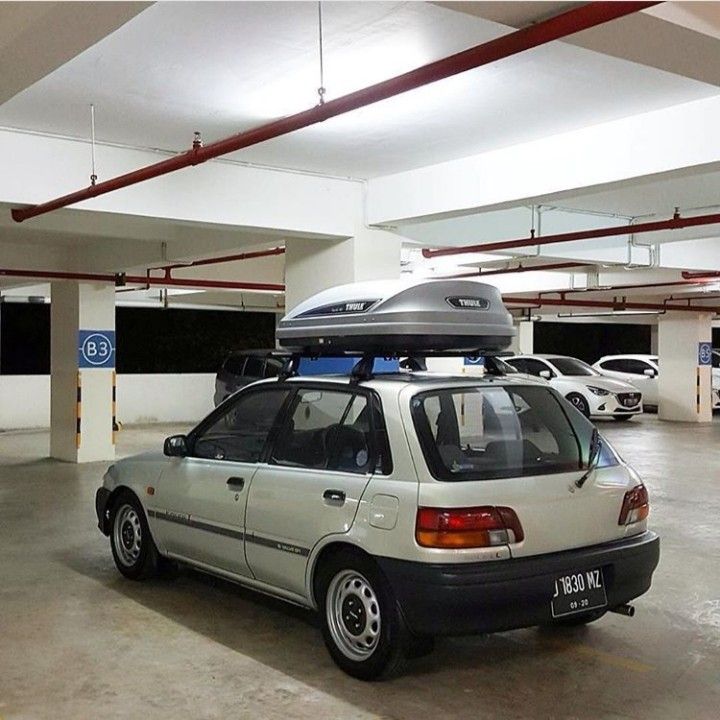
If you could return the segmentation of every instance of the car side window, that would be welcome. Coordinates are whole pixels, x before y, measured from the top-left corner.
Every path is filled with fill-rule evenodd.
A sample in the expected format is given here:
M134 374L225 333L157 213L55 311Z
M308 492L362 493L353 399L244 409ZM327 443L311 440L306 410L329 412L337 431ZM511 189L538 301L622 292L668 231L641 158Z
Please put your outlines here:
M223 367L224 371L230 374L239 376L243 374L246 358L243 356L230 355L226 360Z
M368 420L368 401L366 395L347 391L307 388L300 388L296 394L285 425L280 432L272 452L270 462L278 465L359 473L371 472L370 427Z
M192 455L199 458L245 462L255 462L259 461L270 431L273 427L289 391L284 388L271 388L239 395L235 401L208 427L201 431L194 440Z
M613 360L607 360L600 363L600 367L604 370L619 372L627 372L625 361L621 359L615 359Z
M263 378L263 366L264 364L263 359L252 356L248 356L245 365L243 374L248 377L257 378Z
M509 358L505 360L505 361L517 370L522 373L526 373L527 372L524 359L515 358Z
M535 376L540 377L540 373L543 371L547 371L551 372L551 376L553 377L557 374L552 371L550 367L540 360L529 358L525 360L526 372Z
M641 360L631 359L626 359L626 368L625 372L638 375L643 375L645 371L649 369L654 370L649 364Z

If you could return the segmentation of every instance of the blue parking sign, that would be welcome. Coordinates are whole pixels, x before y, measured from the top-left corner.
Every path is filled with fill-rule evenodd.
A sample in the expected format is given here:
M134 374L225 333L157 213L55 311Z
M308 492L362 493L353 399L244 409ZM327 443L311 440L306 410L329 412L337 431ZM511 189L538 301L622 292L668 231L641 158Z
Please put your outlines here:
M476 356L470 357L466 356L464 359L464 366L470 366L483 367L485 364L485 358L482 356Z
M79 330L78 364L79 368L86 369L96 368L101 369L113 369L115 365L115 330Z
M700 342L698 346L698 366L708 366L712 364L712 346L711 342Z

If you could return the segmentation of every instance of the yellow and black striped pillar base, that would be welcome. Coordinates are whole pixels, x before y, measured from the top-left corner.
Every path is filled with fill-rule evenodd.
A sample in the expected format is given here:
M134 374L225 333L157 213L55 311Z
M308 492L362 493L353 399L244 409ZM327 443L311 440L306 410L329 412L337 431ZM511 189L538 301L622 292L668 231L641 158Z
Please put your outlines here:
M76 407L76 447L79 448L81 444L82 416L82 377L80 371L77 374L77 384Z
M112 443L115 444L116 442L116 436L118 427L116 417L116 373L113 369L112 376Z

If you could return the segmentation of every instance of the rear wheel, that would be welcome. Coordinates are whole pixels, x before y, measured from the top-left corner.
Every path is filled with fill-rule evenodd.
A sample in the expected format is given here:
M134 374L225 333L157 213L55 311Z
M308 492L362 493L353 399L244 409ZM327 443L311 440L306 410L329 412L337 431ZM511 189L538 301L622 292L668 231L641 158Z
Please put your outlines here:
M110 537L113 557L118 570L126 577L133 579L140 579L151 576L157 572L159 563L159 554L150 533L148 524L141 504L135 495L127 491L119 495L114 504L111 516L112 521Z
M579 393L570 393L565 397L569 402L587 418L591 417L590 416L590 410L589 405L586 399Z
M351 676L364 680L370 680L399 674L411 649L410 637L389 584L372 559L359 553L344 551L332 557L319 569L316 585L325 643L332 658L339 667Z
M614 415L613 417L615 421L622 422L630 420L632 416L630 415Z

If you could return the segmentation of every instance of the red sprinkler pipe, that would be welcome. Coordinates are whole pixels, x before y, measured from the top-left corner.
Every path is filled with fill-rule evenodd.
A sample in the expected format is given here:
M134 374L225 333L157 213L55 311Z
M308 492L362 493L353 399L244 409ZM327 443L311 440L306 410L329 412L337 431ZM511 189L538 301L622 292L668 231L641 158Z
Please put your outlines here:
M658 221L549 235L537 237L533 235L527 238L516 239L469 246L435 249L422 249L422 255L427 258L471 253L513 249L525 247L538 246L582 240L630 234L638 234L669 230L674 230L720 223L720 214L710 214L683 218L677 212L670 220Z
M582 262L561 262L557 263L550 263L542 265L536 265L526 266L520 265L514 268L491 270L485 271L481 270L451 275L436 276L441 279L446 279L472 277L483 277L497 275L511 274L528 272L546 270L554 270L585 267L594 263Z
M107 283L118 285L132 284L211 289L225 289L251 291L272 291L280 293L285 291L285 285L281 284L197 279L181 279L168 277L156 278L123 274L77 273L37 270L17 270L0 268L0 277L30 278L44 280L68 280Z
M543 291L540 295L560 293L562 295L569 293L602 292L636 289L656 288L663 287L686 286L690 287L707 284L713 281L705 280L692 280L685 280L651 283L643 283L581 288L575 288L564 290L559 290Z
M508 304L519 304L534 308L539 308L543 306L578 307L606 308L616 310L642 310L675 311L704 312L720 314L720 307L689 305L673 305L665 303L653 303L626 301L625 299L612 301L584 300L552 299L542 297L526 298L503 296L503 303Z
M701 280L705 279L709 280L715 278L715 279L720 278L720 271L700 271L696 272L692 271L683 271L681 274L684 279L689 280Z
M159 267L154 269L165 271L165 276L170 278L170 272L174 269L178 269L240 261L264 257L280 255L285 253L285 247L277 247L267 250L253 251L214 258L210 258L197 260L186 263L181 263Z
M91 186L39 205L12 209L11 213L14 220L18 222L193 165L275 138L372 104L545 44L658 4L658 2L591 2L551 18L373 85L300 112L204 146L198 140L191 149L179 155Z

